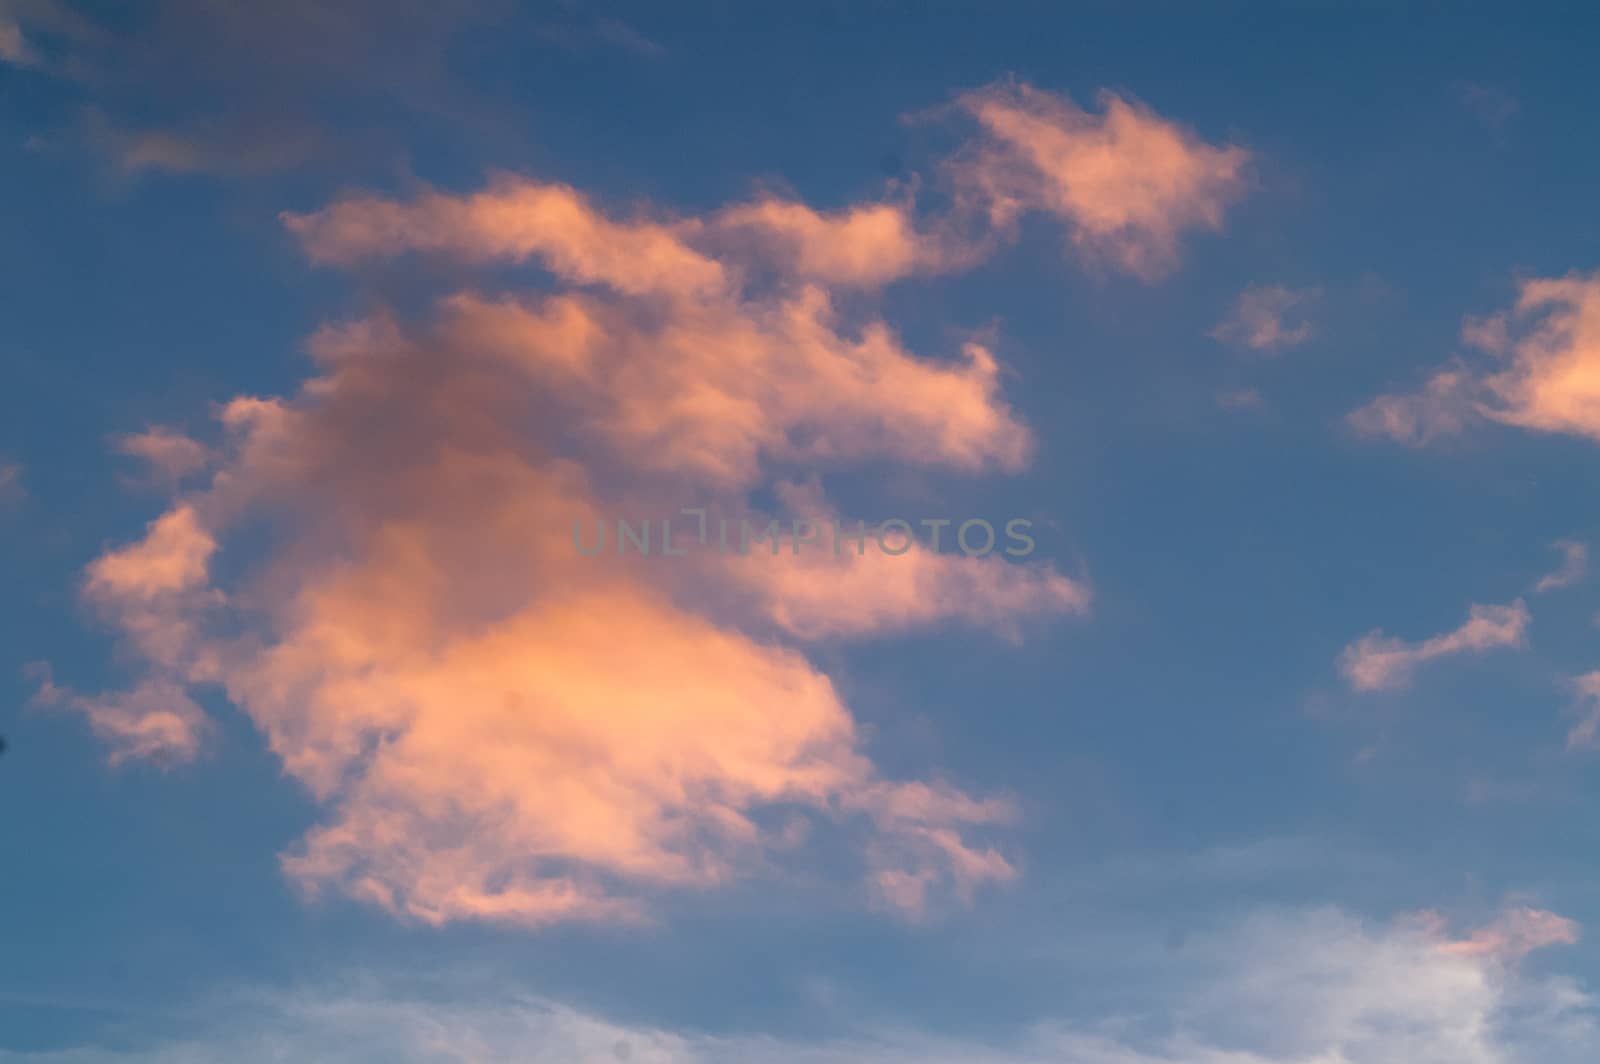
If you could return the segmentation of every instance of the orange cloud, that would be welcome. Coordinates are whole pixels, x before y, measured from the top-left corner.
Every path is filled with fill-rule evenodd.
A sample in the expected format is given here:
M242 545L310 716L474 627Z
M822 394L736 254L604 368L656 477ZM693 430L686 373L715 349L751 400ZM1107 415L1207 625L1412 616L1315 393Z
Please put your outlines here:
M880 203L821 213L801 203L771 198L729 208L717 215L715 227L731 236L743 236L754 242L762 259L779 262L782 273L829 284L875 286L919 272L932 272L972 264L982 251L956 238L955 234L919 232L908 205Z
M1341 658L1341 670L1354 689L1365 691L1397 688L1404 685L1418 665L1443 657L1523 644L1531 618L1524 603L1519 599L1508 605L1472 605L1468 620L1458 629L1415 644L1384 635L1381 630L1372 632L1346 648Z
M1420 445L1440 436L1460 431L1474 421L1488 420L1537 431L1570 434L1600 440L1600 274L1573 274L1561 278L1524 281L1512 310L1485 318L1468 319L1463 328L1463 342L1494 357L1488 365L1456 366L1435 373L1421 394L1383 395L1350 416L1357 429Z
M1517 960L1536 950L1555 945L1574 944L1580 939L1580 928L1576 922L1548 911L1524 907L1513 907L1500 914L1493 922L1470 933L1467 938L1443 943L1440 948L1447 953L1471 957L1482 957L1507 961Z
M877 458L964 471L1021 468L1031 437L1000 397L998 361L976 343L956 362L911 354L881 319L838 311L830 287L890 277L894 228L869 206L821 220L870 251L824 252L807 209L743 220L777 234L758 265L706 235L733 217L613 220L569 188L503 177L484 192L459 198L434 192L406 204L359 196L286 221L315 260L344 263L416 252L472 263L533 260L555 276L556 291L503 297L458 290L419 322L384 313L317 331L308 344L318 370L293 397L236 399L219 408L223 432L205 488L180 497L140 540L92 563L85 590L148 659L151 685L215 686L246 713L327 815L283 860L286 872L310 891L331 888L430 924L469 917L518 923L646 917L654 890L706 889L771 871L818 830L852 839L878 902L916 916L1015 875L1013 865L986 835L1013 815L1004 799L972 797L951 785L883 778L831 680L785 640L874 634L958 617L1004 627L1011 613L1082 612L1088 591L1046 565L934 556L813 560L698 556L678 566L662 558L578 555L573 523L702 501L749 513L751 494L795 462L840 465ZM211 557L238 543L226 580L213 579Z
M135 544L103 555L88 568L87 589L91 597L104 600L149 600L165 594L192 589L206 582L208 562L218 546L212 536L200 523L193 507L181 504L151 523L145 537Z
M807 639L849 637L904 630L948 619L960 619L1001 635L1016 636L1023 617L1088 612L1092 597L1091 589L1048 566L1011 561L1002 553L1010 542L1003 527L961 529L961 520L937 518L946 524L888 531L881 546L872 529L865 532L866 546L849 540L863 530L839 517L814 484L780 484L777 493L786 506L781 557L756 552L719 561L737 588L752 597L758 612L792 635ZM985 552L971 557L958 552L957 538L970 533L973 549ZM802 522L801 533L816 535L818 545L795 545L795 520Z
M630 295L712 293L725 290L730 280L721 264L689 248L682 237L699 227L695 223L675 224L644 220L613 222L591 208L584 196L568 186L538 183L502 175L482 192L464 198L431 192L408 204L358 196L311 214L284 214L284 223L301 239L313 261L348 264L370 257L389 257L410 251L450 255L469 262L520 261L537 258L562 277L579 283L603 284Z
M1244 194L1249 153L1237 146L1216 147L1146 108L1111 93L1101 93L1102 114L1087 113L1068 100L1023 84L995 86L962 95L957 103L981 124L986 137L953 162L952 170L962 190L999 226L1007 226L1024 213L1036 211L1052 214L1067 226L1071 243L1086 257L1152 281L1175 268L1184 232L1221 230L1225 209Z

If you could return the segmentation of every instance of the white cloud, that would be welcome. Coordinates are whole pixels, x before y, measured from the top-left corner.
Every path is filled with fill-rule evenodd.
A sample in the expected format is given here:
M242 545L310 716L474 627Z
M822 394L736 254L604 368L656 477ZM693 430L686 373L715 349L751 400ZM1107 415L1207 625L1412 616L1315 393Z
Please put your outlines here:
M1177 987L1161 972L1150 972L1143 999L1115 1017L1043 1019L1008 1038L987 1041L886 1027L815 1040L744 1033L727 1035L618 1024L551 1001L475 985L401 989L371 981L269 994L238 995L193 1011L191 1034L133 1049L78 1048L49 1054L0 1053L4 1064L252 1064L304 1059L335 1064L809 1064L1579 1064L1600 1053L1592 996L1569 978L1526 975L1508 953L1473 948L1489 931L1454 940L1430 913L1382 926L1328 909L1262 913L1186 948ZM1566 923L1551 914L1535 913L1543 927ZM1545 936L1535 944L1570 941L1570 935Z

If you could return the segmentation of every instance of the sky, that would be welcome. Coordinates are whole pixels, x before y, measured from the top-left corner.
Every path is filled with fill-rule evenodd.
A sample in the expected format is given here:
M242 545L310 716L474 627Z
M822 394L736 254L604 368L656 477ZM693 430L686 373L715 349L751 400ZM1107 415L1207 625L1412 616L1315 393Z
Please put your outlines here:
M1594 14L1576 5L1201 4L514 4L511 0L0 2L0 648L0 1064L323 1061L716 1064L1574 1064L1599 1058L1600 615L1590 468L1600 436L1600 282Z

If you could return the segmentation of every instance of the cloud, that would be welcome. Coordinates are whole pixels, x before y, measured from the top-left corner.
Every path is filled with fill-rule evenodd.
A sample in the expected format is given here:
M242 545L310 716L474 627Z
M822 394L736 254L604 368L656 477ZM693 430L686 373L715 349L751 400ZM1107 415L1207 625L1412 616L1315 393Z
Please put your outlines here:
M198 754L203 738L210 726L209 719L180 684L153 678L128 691L89 697L54 685L47 668L36 667L41 683L31 703L39 707L69 709L84 716L95 735L110 747L109 760L113 766L132 759L147 760L168 766L192 760Z
M736 589L750 596L755 612L792 635L807 639L850 637L903 631L947 619L958 619L1000 635L1018 638L1021 619L1060 613L1087 614L1093 595L1087 585L1046 567L1017 564L1003 556L1003 544L1015 542L1017 551L1028 549L1025 541L1009 539L1006 529L983 521L963 530L961 520L934 518L885 535L887 550L903 552L885 560L874 534L841 517L824 498L818 482L778 484L776 494L784 505L785 539L775 545L787 555L780 560L758 551L731 560L730 571ZM975 550L987 546L991 537L998 549L980 558L960 554L958 540L967 539ZM815 534L824 547L804 550L794 544L796 520L803 535Z
M169 485L173 485L204 470L211 463L211 453L205 445L171 428L156 426L139 433L129 434L118 437L114 444L120 453L143 462L158 481Z
M780 260L786 273L836 285L873 286L921 272L937 272L973 264L985 250L960 238L944 221L937 232L918 231L909 203L874 203L831 212L818 212L803 204L773 197L727 208L713 220L718 232L732 238L745 237L762 249L768 257Z
M1382 395L1349 414L1348 423L1357 432L1368 437L1384 437L1409 446L1425 446L1441 438L1462 432L1478 415L1478 409L1471 397L1473 386L1470 376L1462 369L1453 368L1435 372L1420 393L1405 395Z
M1245 194L1248 152L1237 146L1217 147L1137 103L1108 92L1100 94L1101 114L1081 110L1071 101L1023 84L1001 84L964 94L956 102L982 126L984 136L951 162L951 172L965 197L987 214L992 223L1005 228L1030 211L1049 214L1065 224L1071 245L1086 258L1150 281L1170 272L1178 263L1181 237L1188 231L1220 231L1226 208Z
M84 593L142 654L157 689L215 688L246 714L325 816L282 860L286 874L311 894L331 889L427 924L470 918L530 926L562 920L647 920L656 894L781 874L822 833L844 840L875 903L916 918L1017 874L994 834L1015 815L1005 796L974 796L938 778L886 779L833 682L804 656L813 638L860 638L964 619L1003 629L1023 615L1083 612L1088 591L1043 563L942 556L752 558L703 550L685 560L577 553L573 525L706 505L739 516L755 514L752 497L792 472L885 461L962 473L1021 469L1032 438L1001 397L999 359L975 342L951 360L917 356L865 306L840 309L835 291L918 268L872 204L825 215L802 208L675 217L652 209L617 218L571 187L502 175L476 194L430 192L405 202L358 195L284 221L315 262L355 266L429 255L466 278L422 314L384 312L318 329L307 344L317 369L293 396L236 398L222 405L207 476L133 542L90 564ZM504 263L536 265L543 275L520 293L475 289L471 269ZM793 507L832 513L819 488Z
M1507 909L1486 926L1476 929L1463 939L1446 943L1441 947L1447 952L1459 955L1486 957L1502 960L1516 960L1536 950L1556 945L1571 945L1579 940L1580 930L1576 922L1548 911L1521 906Z
M1407 442L1423 444L1446 433L1459 431L1475 421L1492 421L1535 431L1573 435L1600 440L1600 274L1573 273L1561 278L1528 280L1521 284L1517 301L1510 310L1483 318L1468 318L1463 329L1463 342L1492 356L1494 361L1473 366L1459 365L1435 373L1422 394L1381 396L1351 418L1358 427Z
M1300 307L1317 296L1315 290L1295 290L1279 285L1264 286L1250 285L1239 297L1229 317L1212 330L1210 335L1224 343L1258 351L1271 352L1303 343L1313 335L1313 326L1305 320L1290 323Z
M1535 592L1543 592L1565 588L1580 582L1586 576L1588 563L1588 547L1586 543L1573 540L1562 540L1553 545L1563 553L1563 560L1560 567L1542 577L1535 586Z
M959 363L931 363L908 354L885 323L871 319L847 332L815 260L785 251L762 264L787 280L774 290L750 290L743 278L757 263L720 260L694 245L707 228L699 219L615 221L598 212L572 188L502 177L483 192L460 198L432 193L407 203L357 197L310 215L285 216L316 261L345 263L412 252L432 253L476 263L535 260L574 285L599 287L537 302L460 293L445 304L445 342L479 345L573 395L588 422L578 430L622 452L620 461L698 473L707 479L739 484L756 476L763 459L834 462L876 454L973 471L1020 469L1031 453L1031 436L998 398L999 364L988 348L969 342ZM845 281L900 265L898 247L872 243L851 253ZM670 313L645 313L646 301L663 301ZM874 253L888 256L889 266L873 267Z
M1418 666L1427 662L1458 654L1523 645L1531 617L1521 599L1507 605L1472 605L1468 620L1458 629L1418 643L1408 643L1375 630L1347 647L1341 657L1341 670L1352 687L1360 691L1392 689L1404 686Z
M121 1064L312 1059L348 1064L367 1062L469 1061L482 1064L1047 1064L1581 1064L1600 1050L1592 995L1569 978L1527 974L1514 962L1524 949L1570 941L1576 930L1560 917L1531 910L1503 915L1498 922L1539 928L1512 950L1464 948L1432 916L1382 925L1328 909L1263 912L1195 941L1162 971L1137 970L1137 992L1125 991L1123 1011L1099 1017L1049 1016L985 1040L888 1025L782 1036L678 1030L644 1024L625 1025L551 1000L461 978L408 985L368 977L280 991L222 995L195 1009L186 1034L119 1049L77 1048L46 1054L0 1053L5 1064Z

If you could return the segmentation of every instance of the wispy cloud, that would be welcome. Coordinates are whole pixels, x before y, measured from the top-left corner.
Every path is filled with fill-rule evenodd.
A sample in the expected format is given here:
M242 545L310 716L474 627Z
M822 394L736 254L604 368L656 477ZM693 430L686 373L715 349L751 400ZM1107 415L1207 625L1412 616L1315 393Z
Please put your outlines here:
M1581 581L1587 574L1589 555L1588 544L1574 540L1561 540L1553 545L1563 554L1562 563L1558 568L1542 577L1537 583L1534 590L1539 593L1569 587Z
M1002 228L1031 211L1051 215L1066 226L1071 245L1089 260L1153 281L1176 267L1184 234L1221 230L1226 209L1246 192L1249 152L1238 146L1217 146L1135 102L1111 93L1101 94L1099 115L1079 108L1072 101L1023 84L1002 84L961 95L958 105L980 123L985 135L953 161L950 169L965 194Z
M1229 316L1212 330L1210 335L1224 343L1260 352L1274 352L1306 342L1315 334L1311 322L1304 320L1305 306L1318 296L1315 289L1294 290L1281 285L1250 285L1239 296Z
M1332 909L1262 913L1190 944L1165 972L1146 971L1125 1012L1092 1018L1047 1015L1012 1033L976 1039L891 1026L805 1035L723 1034L617 1022L549 1000L462 980L403 986L395 980L358 979L275 992L238 993L206 1002L186 1035L120 1049L80 1047L48 1054L0 1053L5 1064L185 1064L223 1060L252 1064L295 1058L349 1064L458 1060L489 1064L1172 1064L1587 1064L1600 1049L1593 996L1568 978L1525 973L1515 962L1524 952L1574 940L1577 927L1553 913L1519 908L1463 939L1452 939L1432 913L1381 926Z
M163 426L154 426L141 432L122 435L114 441L119 452L143 463L151 477L163 484L174 485L204 470L211 463L212 455L206 446L176 430Z
M1365 691L1399 688L1408 683L1414 670L1424 663L1455 655L1523 645L1531 618L1525 604L1519 599L1507 605L1472 605L1468 620L1456 630L1416 643L1410 643L1375 630L1347 647L1340 659L1341 670L1353 689Z

